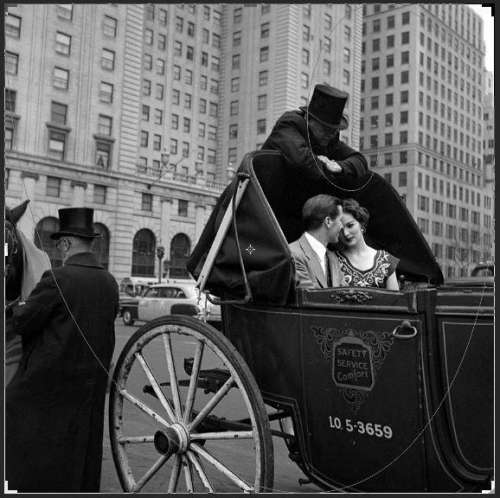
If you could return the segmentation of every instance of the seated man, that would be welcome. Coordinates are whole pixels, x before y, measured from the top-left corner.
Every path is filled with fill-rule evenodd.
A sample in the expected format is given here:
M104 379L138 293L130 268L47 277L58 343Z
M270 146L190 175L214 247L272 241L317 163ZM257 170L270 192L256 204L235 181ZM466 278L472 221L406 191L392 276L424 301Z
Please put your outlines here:
M342 212L341 201L332 195L320 194L308 199L304 204L302 211L302 215L305 231L300 238L289 245L294 260L296 272L296 288L322 288L340 285L340 277L338 269L338 262L333 252L326 249L329 243L337 243L342 226L340 219Z

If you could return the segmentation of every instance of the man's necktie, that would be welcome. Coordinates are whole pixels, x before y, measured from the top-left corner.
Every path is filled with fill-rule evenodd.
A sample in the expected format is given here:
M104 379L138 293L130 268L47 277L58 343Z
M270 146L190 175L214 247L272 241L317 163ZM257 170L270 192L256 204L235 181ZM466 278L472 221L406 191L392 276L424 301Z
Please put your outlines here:
M325 254L325 267L326 277L327 287L331 287L333 286L332 281L331 268L330 264L330 260L326 251Z

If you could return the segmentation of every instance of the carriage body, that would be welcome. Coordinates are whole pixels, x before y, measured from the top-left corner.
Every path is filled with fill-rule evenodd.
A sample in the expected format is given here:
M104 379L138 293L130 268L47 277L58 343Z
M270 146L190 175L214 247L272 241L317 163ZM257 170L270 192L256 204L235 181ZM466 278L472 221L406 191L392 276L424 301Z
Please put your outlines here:
M295 305L283 306L226 305L223 312L223 330L245 359L256 379L266 404L292 412L300 457L300 466L309 477L323 488L355 491L458 491L489 488L493 463L493 303L492 288L444 287L395 293L376 289L359 289L347 294L344 288L302 291ZM416 330L409 335L393 333L406 319Z
M206 289L228 301L245 294L238 252L243 259L251 301L223 305L223 331L250 366L266 403L292 413L299 454L295 457L305 474L322 487L369 491L457 491L489 487L493 465L493 278L478 278L476 283L446 285L433 254L396 191L377 175L360 187L333 185L327 181L306 185L287 167L278 153L263 151L247 155L240 166L240 180L250 181L236 209L236 233L230 225L206 281ZM318 193L331 193L341 198L354 197L371 212L367 235L371 245L389 250L401 260L397 274L404 274L410 290L356 289L339 288L315 290L295 289L291 259L287 244L301 235L300 207L307 198ZM213 229L220 225L222 212L232 199L230 195L213 215ZM238 179L233 184L233 194L237 191Z
M196 490L193 476L198 475L201 489L231 491L217 476L209 475L201 462L212 464L238 491L269 491L273 489L273 435L284 437L291 457L311 481L326 490L373 492L452 492L490 489L493 472L493 325L494 277L472 277L464 281L446 282L429 247L398 193L375 172L358 185L333 183L329 178L304 183L300 172L289 170L279 152L259 151L246 155L233 181L221 195L188 262L188 269L204 292L220 299L222 318L221 332L199 319L170 315L151 321L135 332L119 356L110 390L110 430L114 457L122 487L128 491L147 490L147 483L158 476L164 463L171 462L169 482L160 484L171 493L179 489L179 475L184 472L187 492ZM385 249L399 259L397 274L403 285L401 291L367 288L298 289L295 284L294 265L288 245L302 234L301 209L306 199L321 192L356 199L371 212L366 237L372 247ZM152 429L138 437L135 417L125 426L127 401L149 417ZM143 474L143 456L134 464L134 444L149 445L152 452L149 470ZM293 423L293 436L283 424L290 417ZM160 357L158 382L152 366ZM229 469L248 456L237 472ZM243 410L235 410L237 395ZM272 425L278 419L281 430Z

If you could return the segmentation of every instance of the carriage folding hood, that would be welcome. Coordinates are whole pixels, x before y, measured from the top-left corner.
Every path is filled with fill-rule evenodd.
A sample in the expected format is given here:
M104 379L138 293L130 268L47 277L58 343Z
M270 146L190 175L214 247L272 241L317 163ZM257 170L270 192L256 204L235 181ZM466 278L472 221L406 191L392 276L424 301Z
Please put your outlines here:
M358 184L334 184L325 177L318 181L304 182L298 174L288 166L280 152L263 150L246 154L233 181L221 195L187 264L188 269L194 277L198 278L227 208L241 180L245 178L249 179L246 189L236 210L237 233L243 260L254 302L285 304L294 292L294 269L288 243L298 238L304 230L302 225L301 214L302 205L308 198L321 193L327 193L342 198L354 198L371 212L366 237L369 244L376 248L383 248L400 259L397 271L408 279L438 285L443 282L443 275L429 246L406 206L395 189L376 173L372 172ZM216 256L206 283L206 290L221 298L240 298L244 296L245 290L233 227L231 224Z

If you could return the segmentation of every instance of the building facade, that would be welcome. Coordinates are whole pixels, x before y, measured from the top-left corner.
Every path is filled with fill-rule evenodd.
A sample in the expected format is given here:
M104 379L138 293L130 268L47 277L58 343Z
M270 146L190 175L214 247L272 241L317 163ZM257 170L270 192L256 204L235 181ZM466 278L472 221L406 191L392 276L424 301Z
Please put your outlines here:
M431 247L445 275L449 277L469 274L471 267L483 260L491 260L493 252L493 189L485 189L486 179L483 152L483 136L486 126L483 113L485 86L483 71L484 49L482 19L465 5L442 4L371 4L364 7L363 29L361 150L367 155L371 168L383 175L399 191Z
M95 247L103 264L119 279L131 275L158 275L159 267L155 249L164 245L166 252L163 268L173 276L185 275L185 261L199 237L214 204L245 153L258 148L280 113L306 103L314 83L327 82L350 91L350 127L343 138L357 146L359 125L361 37L361 7L346 5L140 4L19 4L9 7L5 19L6 36L5 81L6 90L5 141L6 204L12 207L28 197L30 208L18 226L48 252L54 264L62 263L49 236L58 227L57 210L62 207L85 206L94 208L95 227L102 235Z

